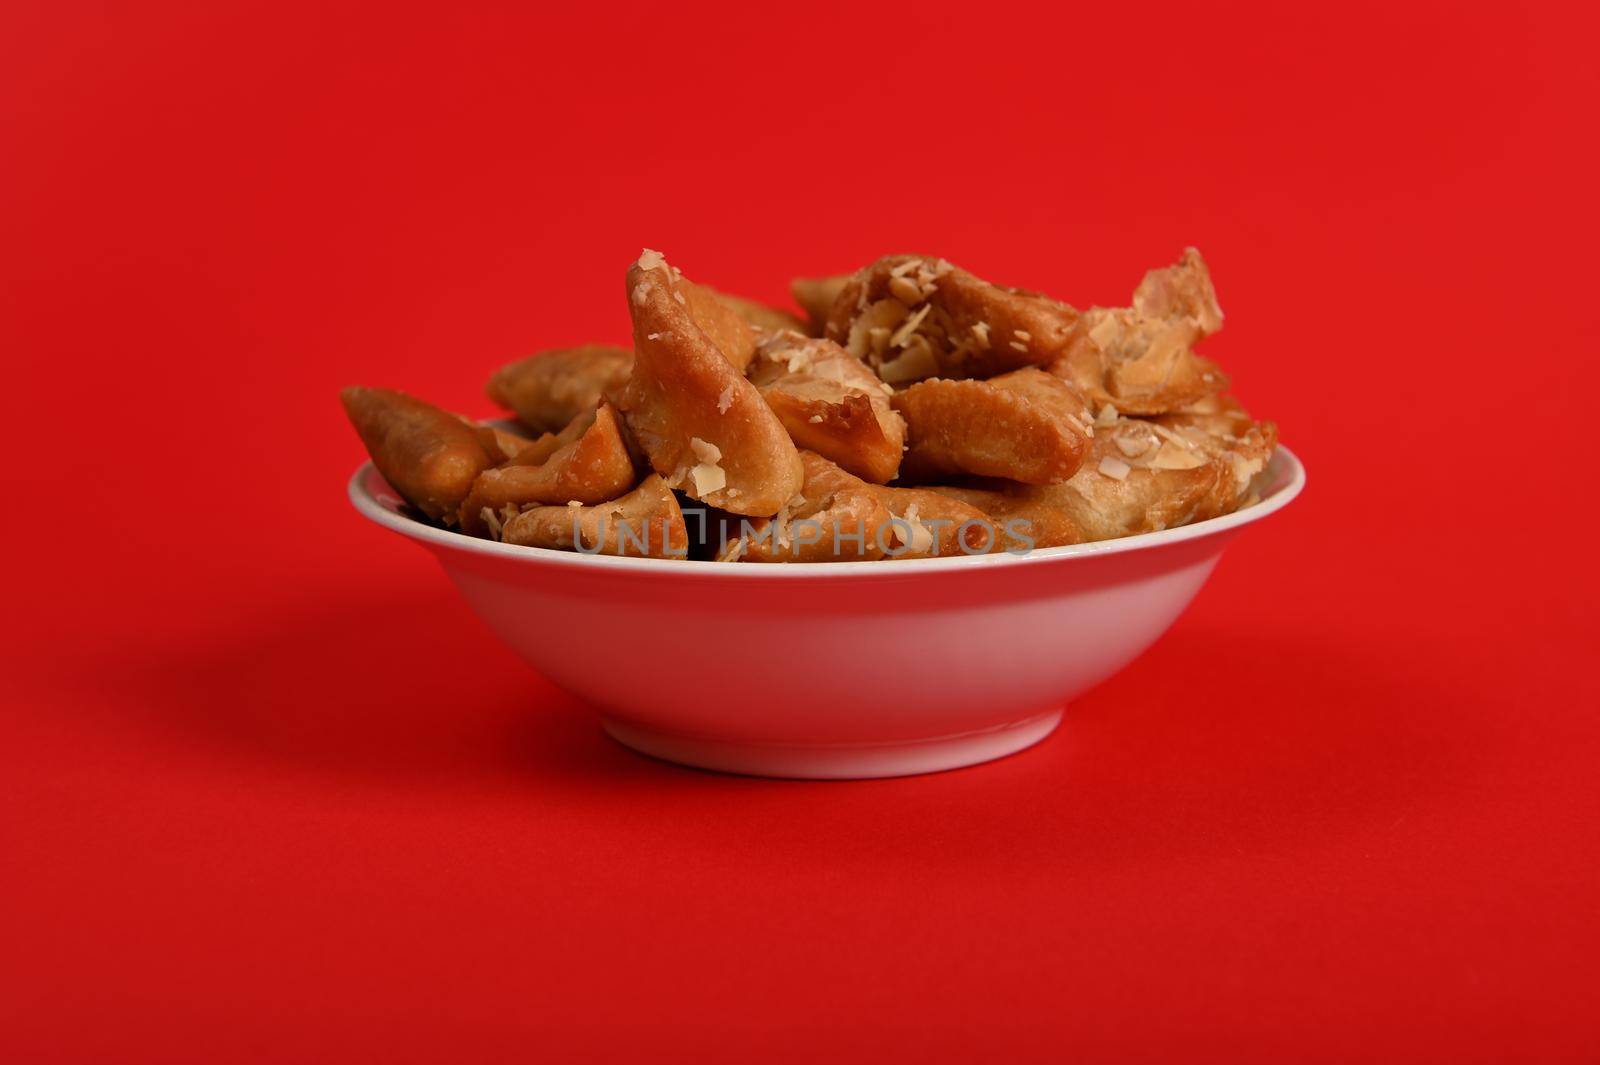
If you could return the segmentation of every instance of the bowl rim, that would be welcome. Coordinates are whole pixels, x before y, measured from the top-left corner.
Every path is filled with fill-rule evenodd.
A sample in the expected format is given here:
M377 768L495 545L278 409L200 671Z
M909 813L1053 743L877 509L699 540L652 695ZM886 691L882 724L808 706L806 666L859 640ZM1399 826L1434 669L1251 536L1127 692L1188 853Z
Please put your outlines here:
M667 574L739 580L900 576L917 573L946 573L1039 564L1149 550L1226 533L1254 523L1282 509L1302 492L1307 481L1304 464L1290 449L1278 443L1266 470L1278 472L1272 479L1278 486L1254 504L1229 514L1170 529L1097 542L1009 553L885 561L787 563L764 565L736 562L698 561L686 565L683 560L622 557L504 544L428 525L395 511L367 489L368 476L380 477L370 460L358 466L347 482L348 497L361 516L396 533L430 546L530 565L639 574Z

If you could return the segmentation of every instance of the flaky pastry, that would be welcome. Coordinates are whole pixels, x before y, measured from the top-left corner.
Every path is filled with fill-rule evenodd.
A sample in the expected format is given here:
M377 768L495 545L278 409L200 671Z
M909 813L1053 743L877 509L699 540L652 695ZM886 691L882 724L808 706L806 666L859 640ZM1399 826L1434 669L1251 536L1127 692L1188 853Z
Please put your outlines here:
M1078 473L1064 484L1038 486L1010 485L1000 490L1016 498L1061 509L1075 522L1085 542L1096 541L1176 527L1229 512L1243 502L1237 479L1240 469L1230 455L1200 444L1186 434L1143 419L1118 417L1097 428L1090 456Z
M1097 409L1108 402L1125 414L1159 414L1180 408L1227 387L1228 379L1214 363L1193 351L1194 344L1221 328L1222 318L1206 267L1197 250L1189 247L1176 265L1147 273L1135 292L1131 308L1093 308L1085 313L1067 351L1050 366L1051 371L1074 384Z
M789 331L766 335L749 370L749 376L798 447L812 450L866 480L878 483L890 481L899 470L906 434L904 419L890 406L891 389L860 361L830 341Z

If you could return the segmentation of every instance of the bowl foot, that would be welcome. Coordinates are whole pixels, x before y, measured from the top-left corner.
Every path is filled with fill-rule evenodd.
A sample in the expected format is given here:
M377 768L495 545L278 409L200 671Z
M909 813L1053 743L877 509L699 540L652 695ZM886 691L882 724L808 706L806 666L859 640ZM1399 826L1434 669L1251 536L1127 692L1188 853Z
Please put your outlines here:
M1058 725L1063 712L1054 710L1028 719L985 731L899 743L823 746L768 744L686 737L663 733L610 717L602 718L606 732L623 746L659 759L704 769L754 776L807 779L865 779L930 773L978 764L1016 753L1045 739Z

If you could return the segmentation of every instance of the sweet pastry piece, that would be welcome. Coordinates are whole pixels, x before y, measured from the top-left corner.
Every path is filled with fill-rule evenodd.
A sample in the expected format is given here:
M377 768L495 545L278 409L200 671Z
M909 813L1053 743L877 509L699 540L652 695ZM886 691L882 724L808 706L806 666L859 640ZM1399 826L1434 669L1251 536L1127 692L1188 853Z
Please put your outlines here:
M798 447L812 450L865 480L881 483L891 480L899 470L906 433L904 419L890 407L891 389L860 361L830 341L787 331L764 337L748 375Z
M1197 249L1190 247L1185 249L1177 263L1171 266L1148 271L1135 291L1132 302L1133 310L1143 318L1160 320L1187 320L1192 322L1200 339L1221 331L1224 316L1217 301L1207 266Z
M850 280L851 275L838 275L824 278L796 278L791 283L791 292L795 300L806 313L808 320L805 331L814 336L823 336L834 303Z
M1000 549L1004 542L994 532L995 524L985 512L965 502L926 489L873 486L875 494L897 520L894 526L896 547L888 553L894 559L913 559L983 554Z
M534 466L543 465L559 448L576 441L595 423L598 413L598 407L578 415L558 433L546 433L518 449L508 461L512 464Z
M493 463L475 428L455 415L401 392L380 388L350 387L341 392L342 405L380 473L407 502L435 521L451 522L477 476Z
M1131 308L1094 308L1084 313L1080 327L1064 355L1050 366L1052 372L1071 382L1098 408L1109 402L1123 413L1158 414L1173 411L1226 388L1229 380L1214 363L1194 352L1193 345L1221 328L1222 318L1206 267L1197 250L1189 247L1175 266L1149 271L1135 292Z
M1088 451L1093 416L1074 389L1061 380L1033 367L980 381L933 379L919 382L894 395L893 406L906 419L909 448L905 462L905 475L914 480L936 479L949 474L974 474L1037 484L1065 481L1080 468Z
M739 538L724 552L723 559L757 562L809 562L864 561L881 558L894 543L891 523L893 516L870 486L814 452L800 451L806 477L800 492L773 517L747 522Z
M807 327L805 321L788 311L766 305L757 301L712 290L707 286L699 286L712 292L724 303L760 333L779 332L791 330L803 332Z
M1261 469L1270 453L1271 426L1241 432L1237 449L1197 428L1178 430L1158 422L1108 415L1099 422L1089 458L1075 476L1063 484L1038 486L1016 485L999 487L1000 492L1020 501L1063 510L1080 531L1085 543L1171 528L1230 512L1247 500L1248 478L1241 484L1240 476ZM1245 454L1245 439L1253 450Z
M1071 545L1084 542L1084 533L1068 511L1056 506L1012 492L1000 490L953 486L930 486L926 491L944 495L979 509L986 514L994 526L1000 539L999 550L1023 552L1035 549Z
M472 426L494 465L499 465L511 460L523 450L536 442L532 439L494 426L480 424L464 418Z
M730 299L710 288L688 280L674 267L667 266L664 259L657 253L646 251L640 260L654 256L671 276L675 300L686 309L693 322L732 366L741 371L746 368L754 355L759 332Z
M461 507L460 522L464 532L482 536L493 528L490 515L501 513L507 505L518 509L531 504L596 504L616 499L633 486L636 476L633 463L621 436L615 411L608 403L601 402L593 422L576 440L558 447L542 464L532 465L515 462L479 473Z
M486 388L488 399L513 412L522 423L540 433L559 431L579 415L593 410L603 394L626 381L631 369L633 354L624 348L600 345L588 345L575 348L545 352L505 365L492 376Z
M1238 402L1230 396L1212 395L1176 412L1151 419L1158 432L1165 430L1173 432L1202 453L1224 464L1226 469L1224 512L1244 506L1255 478L1265 469L1276 443L1277 431L1273 422L1255 422Z
M720 559L725 561L784 562L863 561L884 558L910 559L985 553L994 548L995 536L985 513L961 501L926 490L890 488L865 482L814 452L801 451L807 478L801 492L769 521L746 522L743 535L728 545Z
M616 395L616 403L649 463L671 488L680 488L693 498L739 515L772 516L798 492L804 480L800 457L783 426L757 390L730 361L691 311L698 297L658 253L646 251L628 272L628 300L634 326L635 358L632 376ZM720 318L713 326L714 331L726 331Z
M489 533L507 544L581 551L585 553L658 558L685 558L689 537L677 499L658 475L649 475L634 490L614 500L594 506L538 506L519 513L509 510L490 514Z
M896 385L937 376L949 378L985 377L1028 366L1049 364L1065 353L1079 316L1072 307L1044 296L991 284L941 259L910 255L884 257L851 277L831 305L825 335L870 364L884 380Z

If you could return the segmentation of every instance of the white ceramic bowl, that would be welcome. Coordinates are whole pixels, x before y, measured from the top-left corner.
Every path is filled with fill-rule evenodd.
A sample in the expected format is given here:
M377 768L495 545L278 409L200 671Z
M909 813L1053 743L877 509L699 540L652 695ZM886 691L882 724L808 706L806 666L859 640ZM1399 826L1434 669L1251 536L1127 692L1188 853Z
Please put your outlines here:
M900 561L773 565L617 558L506 545L438 529L404 516L399 499L369 462L349 482L350 499L364 516L427 547L485 622L530 665L600 711L605 729L619 742L651 756L704 768L758 775L809 778L864 778L924 773L979 763L1025 749L1053 732L1067 702L1126 666L1161 635L1194 597L1226 547L1242 529L1285 506L1305 485L1304 467L1281 445L1263 476L1260 503L1233 514L1166 531L1104 542L1010 554Z

